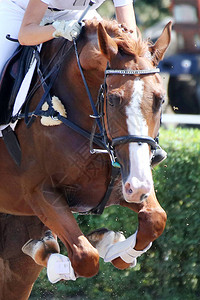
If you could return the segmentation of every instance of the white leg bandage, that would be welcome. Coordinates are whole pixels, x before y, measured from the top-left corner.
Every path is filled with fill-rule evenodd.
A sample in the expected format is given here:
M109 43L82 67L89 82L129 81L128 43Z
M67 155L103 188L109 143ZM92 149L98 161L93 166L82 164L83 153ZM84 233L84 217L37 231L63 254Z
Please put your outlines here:
M99 256L102 258L104 258L110 247L117 242L126 240L125 239L125 237L122 233L118 232L117 233L113 231L108 231L108 232L104 234L104 236L101 241L98 242L96 246L95 246L99 253Z
M152 243L151 243L144 249L140 251L133 249L135 246L136 242L137 230L135 233L125 240L120 242L115 243L114 245L110 246L106 254L105 255L104 260L105 262L109 262L118 257L119 257L127 263L130 263L132 267L136 266L137 262L137 257L141 256L144 253L151 247Z
M57 253L55 253L50 255L47 265L47 274L48 278L51 283L55 283L59 281L60 280L76 280L76 277L70 261L68 257Z

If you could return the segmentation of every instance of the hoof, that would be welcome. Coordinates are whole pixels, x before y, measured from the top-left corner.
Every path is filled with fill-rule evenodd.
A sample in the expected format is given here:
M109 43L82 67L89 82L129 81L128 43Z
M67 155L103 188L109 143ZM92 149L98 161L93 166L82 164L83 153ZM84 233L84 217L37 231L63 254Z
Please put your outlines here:
M51 253L55 253L60 252L60 249L58 244L56 240L53 236L51 232L52 231L47 231L46 233L45 231L45 235L42 239L38 240L35 240L31 239L25 243L25 244L22 248L23 253L30 256L37 264L41 265L46 267L49 256Z

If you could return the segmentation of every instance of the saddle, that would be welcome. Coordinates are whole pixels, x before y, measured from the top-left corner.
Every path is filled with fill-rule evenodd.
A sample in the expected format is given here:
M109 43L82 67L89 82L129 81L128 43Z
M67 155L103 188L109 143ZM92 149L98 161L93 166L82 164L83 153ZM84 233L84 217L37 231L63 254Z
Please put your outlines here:
M21 162L21 151L19 143L16 135L13 131L9 124L10 124L12 117L12 113L16 97L20 88L22 82L30 66L34 56L36 52L36 47L28 46L20 46L16 50L13 55L6 63L1 74L0 79L0 125L9 125L4 129L2 131L2 135L7 149L9 153L14 160L17 165L19 166Z
M34 55L35 51L35 47L29 46L20 46L16 50L12 56L6 63L0 76L0 125L9 124L11 120L13 107L15 102L16 97L22 82L28 70Z

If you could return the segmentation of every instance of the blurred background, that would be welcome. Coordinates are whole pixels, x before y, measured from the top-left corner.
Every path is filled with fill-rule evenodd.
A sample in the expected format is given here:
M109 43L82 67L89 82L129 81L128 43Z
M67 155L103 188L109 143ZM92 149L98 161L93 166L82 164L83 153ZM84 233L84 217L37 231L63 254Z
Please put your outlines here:
M165 116L164 119L168 123L178 123L185 124L186 121L193 124L200 125L199 116L177 116L181 114L194 115L200 115L200 0L135 0L134 4L136 14L137 24L142 33L144 38L150 38L154 43L159 36L164 27L170 20L173 22L171 43L163 61L159 65L167 92L168 100L164 108L164 112L178 114L175 116ZM112 1L106 1L99 9L100 15L111 18L115 16Z

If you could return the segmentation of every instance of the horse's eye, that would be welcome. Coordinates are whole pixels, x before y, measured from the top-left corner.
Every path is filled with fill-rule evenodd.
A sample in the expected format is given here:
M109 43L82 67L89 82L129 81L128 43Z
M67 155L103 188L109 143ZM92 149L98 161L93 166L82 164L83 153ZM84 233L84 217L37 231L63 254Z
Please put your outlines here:
M161 105L165 103L165 97L163 95L160 100L161 100Z
M110 106L114 106L115 107L121 104L121 97L118 95L114 94L110 94L109 96L108 94L108 103Z
M153 97L153 109L154 111L158 111L163 103L165 102L165 98L164 95L159 95L159 96L154 94Z

